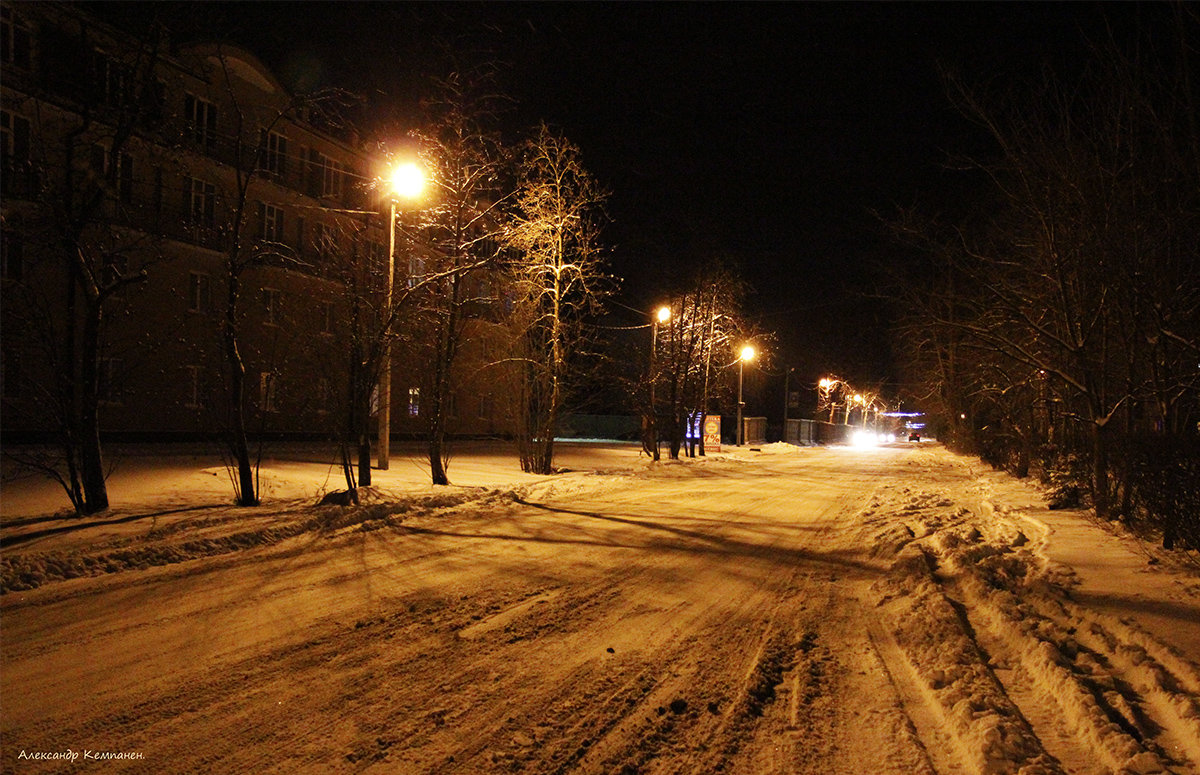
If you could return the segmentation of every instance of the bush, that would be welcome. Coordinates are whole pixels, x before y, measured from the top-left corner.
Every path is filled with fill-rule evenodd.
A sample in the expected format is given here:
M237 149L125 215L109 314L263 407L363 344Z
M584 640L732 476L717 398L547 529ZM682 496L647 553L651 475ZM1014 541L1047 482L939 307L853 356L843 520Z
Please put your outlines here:
M1048 506L1052 509L1081 508L1087 504L1087 494L1089 490L1087 461L1077 454L1073 453L1064 454L1054 449L1044 449L1040 455L1042 478L1049 489Z
M1164 548L1173 549L1177 544L1192 550L1200 549L1200 439L1158 435L1144 435L1123 439L1120 445L1120 472L1126 492L1126 500L1133 513L1126 515L1137 520L1154 532L1161 534Z

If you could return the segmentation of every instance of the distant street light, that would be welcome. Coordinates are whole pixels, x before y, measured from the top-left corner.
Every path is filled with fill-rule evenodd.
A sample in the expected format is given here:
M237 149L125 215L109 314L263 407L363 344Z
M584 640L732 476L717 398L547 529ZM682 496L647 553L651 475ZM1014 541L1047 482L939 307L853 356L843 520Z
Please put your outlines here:
M783 423L783 441L788 442L788 416L790 404L790 374L794 371L794 367L789 367L785 373L784 398Z
M745 404L743 398L743 382L744 364L748 361L753 360L756 354L754 347L750 345L745 345L740 352L739 363L738 393L737 416L736 443L740 448L744 442L743 414Z
M390 328L392 320L391 313L394 280L396 243L395 236L397 198L413 200L420 196L425 184L425 176L420 167L412 162L398 165L392 169L388 178L389 188L389 214L388 218L389 246L383 310L384 318ZM391 378L392 364L390 331L384 331L379 382L378 450L378 469L388 470L390 462L390 432Z
M659 439L657 424L657 413L655 393L656 374L655 367L655 358L657 347L657 338L658 324L668 322L672 313L668 307L664 306L658 309L654 319L651 324L652 334L652 344L650 356L650 373L649 377L650 385L650 406L649 431L653 445L652 458L655 462L660 460Z

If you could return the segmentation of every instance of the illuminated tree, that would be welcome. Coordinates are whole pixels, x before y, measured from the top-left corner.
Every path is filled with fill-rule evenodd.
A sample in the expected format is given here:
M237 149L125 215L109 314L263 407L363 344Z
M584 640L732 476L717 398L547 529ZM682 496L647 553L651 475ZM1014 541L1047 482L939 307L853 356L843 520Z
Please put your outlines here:
M582 165L579 148L544 124L523 148L518 165L518 185L507 243L513 254L507 264L515 289L516 300L511 320L514 326L514 359L521 371L517 401L517 444L523 471L546 474L553 473L554 441L562 408L571 389L572 363L582 354L589 339L583 322L600 311L602 301L611 291L611 278L606 274L598 237L606 194Z
M660 396L664 404L665 428L671 458L677 460L688 436L687 427L690 422L702 429L714 391L714 377L736 341L750 338L749 328L742 315L742 303L746 290L745 282L725 261L714 260L702 264L680 290L678 296L671 302L671 317L660 330L654 362L657 367L651 378L660 384L654 395ZM687 446L687 455L705 454L701 440Z

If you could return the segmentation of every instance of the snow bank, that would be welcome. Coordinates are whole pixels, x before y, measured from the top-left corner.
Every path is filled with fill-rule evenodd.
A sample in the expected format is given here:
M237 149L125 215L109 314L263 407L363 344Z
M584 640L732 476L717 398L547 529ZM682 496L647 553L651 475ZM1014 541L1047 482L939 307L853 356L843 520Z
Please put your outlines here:
M870 511L903 515L904 531L886 520L877 520L874 536L878 555L895 557L886 578L875 585L881 605L888 614L896 637L968 752L977 752L970 766L980 773L1062 772L1060 765L1045 751L1026 718L1037 713L1016 706L1003 683L1014 668L1029 682L1038 704L1091 746L1096 762L1114 773L1154 773L1171 771L1167 754L1150 742L1157 730L1147 727L1148 707L1175 751L1200 762L1200 675L1194 663L1132 624L1073 603L1069 591L1075 580L1051 562L1045 545L1051 533L1012 507L995 503L991 481L972 477L943 491L897 492L891 500L876 498Z

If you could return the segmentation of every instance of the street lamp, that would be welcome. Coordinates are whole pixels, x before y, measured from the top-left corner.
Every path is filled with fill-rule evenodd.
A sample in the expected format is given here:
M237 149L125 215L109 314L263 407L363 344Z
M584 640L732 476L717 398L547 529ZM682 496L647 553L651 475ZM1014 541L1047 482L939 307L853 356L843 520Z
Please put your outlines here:
M669 321L671 314L669 307L663 306L658 309L654 319L651 324L652 334L652 344L650 356L650 373L649 377L650 399L650 409L649 430L653 446L652 457L654 461L660 461L659 438L657 423L657 412L655 394L656 375L655 368L655 358L657 347L657 333L659 324Z
M738 447L742 446L744 442L743 414L745 404L743 398L743 380L744 364L748 361L753 360L756 354L754 347L748 344L742 348L739 359L738 397L737 412L737 418L736 441Z
M420 196L425 184L425 176L420 167L412 162L398 165L391 170L388 178L389 190L389 212L388 221L389 243L383 314L389 329L393 320L391 313L395 267L396 233L396 206L398 198L415 199ZM388 470L390 461L390 434L391 374L392 368L390 331L385 330L381 358L381 367L379 379L378 464L379 470Z
M784 442L788 442L788 416L790 405L790 374L794 371L794 367L789 367L785 373L784 398L783 421L783 432L782 437Z

